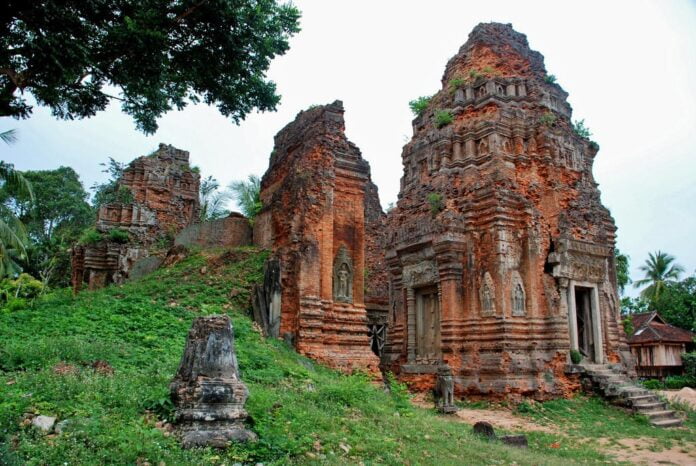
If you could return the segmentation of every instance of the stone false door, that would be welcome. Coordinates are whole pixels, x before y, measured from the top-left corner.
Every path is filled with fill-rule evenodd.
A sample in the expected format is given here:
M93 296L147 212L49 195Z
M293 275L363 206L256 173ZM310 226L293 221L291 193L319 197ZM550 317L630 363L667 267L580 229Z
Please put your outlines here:
M438 361L441 357L440 332L441 323L439 299L437 287L433 286L417 289L415 293L416 316L416 358L429 361Z

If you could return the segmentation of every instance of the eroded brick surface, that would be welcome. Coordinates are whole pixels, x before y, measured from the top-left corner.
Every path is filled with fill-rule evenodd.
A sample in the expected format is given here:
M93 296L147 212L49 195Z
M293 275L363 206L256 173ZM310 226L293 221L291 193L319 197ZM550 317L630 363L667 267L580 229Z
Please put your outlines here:
M197 221L199 216L199 193L200 175L191 170L189 163L189 153L161 143L156 152L133 160L124 171L118 185L129 189L134 202L105 204L99 210L96 223L96 230L104 235L105 239L96 243L73 248L72 277L74 290L78 291L85 283L92 289L99 288L112 283L120 283L126 278L131 267L139 260L148 256L152 245L164 237L172 237L183 228ZM108 240L108 232L114 229L129 233L129 240L123 244Z
M274 250L274 257L280 261L281 280L280 336L292 341L299 352L338 368L346 370L360 369L377 370L378 358L371 352L368 338L364 279L367 262L378 263L379 257L366 259L366 205L380 210L367 216L380 222L383 216L374 185L370 181L369 165L361 156L359 149L344 136L343 103L337 101L328 105L315 107L299 113L296 119L277 134L269 168L262 180L261 195L264 208L254 222L254 243Z
M578 384L563 373L571 345L581 347L596 362L620 361L626 354L625 337L619 324L619 309L613 256L616 226L607 209L600 203L600 194L592 174L592 164L599 147L573 130L566 91L548 79L541 54L529 49L526 37L506 25L491 23L477 26L457 55L448 62L442 81L442 89L433 97L426 111L413 121L413 139L402 149L403 173L398 205L389 215L386 259L391 282L393 311L389 317L389 330L383 364L417 389L432 389L439 364L452 367L456 393L489 397L530 396L543 398L570 394ZM588 331L571 315L574 301L576 314L596 313ZM580 335L571 338L574 319Z

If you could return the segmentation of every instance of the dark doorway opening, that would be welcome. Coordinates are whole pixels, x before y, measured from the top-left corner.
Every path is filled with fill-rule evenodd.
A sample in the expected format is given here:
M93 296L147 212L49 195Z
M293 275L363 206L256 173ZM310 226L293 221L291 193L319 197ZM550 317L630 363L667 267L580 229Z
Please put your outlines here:
M595 324L593 320L592 303L591 294L593 289L582 287L575 287L576 318L578 339L578 350L588 359L595 362L595 351L594 328Z

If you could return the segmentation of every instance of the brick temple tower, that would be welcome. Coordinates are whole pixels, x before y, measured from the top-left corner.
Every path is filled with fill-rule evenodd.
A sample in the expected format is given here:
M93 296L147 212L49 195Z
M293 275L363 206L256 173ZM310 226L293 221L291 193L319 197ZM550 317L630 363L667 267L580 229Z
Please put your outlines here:
M599 146L574 130L566 92L546 73L542 55L529 49L526 37L505 24L478 24L458 53L448 62L442 81L442 89L431 98L427 108L413 122L413 139L402 149L403 174L397 207L389 214L387 261L390 275L391 301L388 337L381 363L415 388L432 388L439 367L446 365L452 369L457 393L490 396L523 395L544 398L562 395L577 388L564 372L571 348L580 351L588 363L630 362L620 321L614 262L615 224L602 202L591 167Z

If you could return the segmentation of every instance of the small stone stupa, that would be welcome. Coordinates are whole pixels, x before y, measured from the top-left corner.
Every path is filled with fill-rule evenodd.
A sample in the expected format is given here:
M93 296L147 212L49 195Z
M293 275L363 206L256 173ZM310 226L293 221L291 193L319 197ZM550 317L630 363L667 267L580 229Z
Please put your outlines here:
M183 356L175 377L170 386L171 399L176 407L175 423L184 448L203 446L222 448L228 446L230 441L245 441L256 440L256 435L245 428L244 422L248 416L244 408L248 393L248 389L240 379L234 344L233 330L229 317L225 315L196 318L189 332Z

